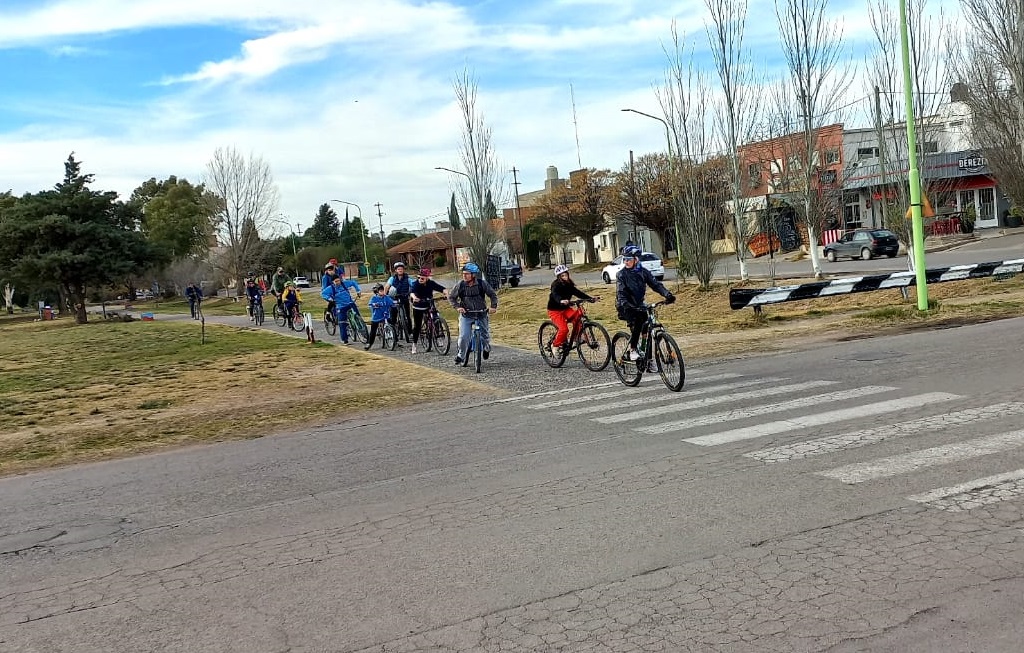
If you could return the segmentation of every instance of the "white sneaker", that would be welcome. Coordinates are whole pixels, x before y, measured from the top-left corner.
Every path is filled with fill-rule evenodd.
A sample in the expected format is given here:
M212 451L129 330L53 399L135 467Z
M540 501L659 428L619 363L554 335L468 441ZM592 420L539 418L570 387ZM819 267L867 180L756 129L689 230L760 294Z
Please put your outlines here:
M411 347L411 354L417 354L417 348L415 343L413 343Z
M631 349L626 356L626 360L635 362L641 360L642 356L640 354L637 350L633 350Z

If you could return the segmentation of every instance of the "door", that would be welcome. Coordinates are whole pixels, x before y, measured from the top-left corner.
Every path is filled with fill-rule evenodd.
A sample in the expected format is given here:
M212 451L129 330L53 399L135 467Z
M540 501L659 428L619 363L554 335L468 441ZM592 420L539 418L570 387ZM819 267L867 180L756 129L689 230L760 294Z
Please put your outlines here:
M994 227L998 226L995 203L995 189L991 187L987 188L982 188L977 190L977 214L976 227Z

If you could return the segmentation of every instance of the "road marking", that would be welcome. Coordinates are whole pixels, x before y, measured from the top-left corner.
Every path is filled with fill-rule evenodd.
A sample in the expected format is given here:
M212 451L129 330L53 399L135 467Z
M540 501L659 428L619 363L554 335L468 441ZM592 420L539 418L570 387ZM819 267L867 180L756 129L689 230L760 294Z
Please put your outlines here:
M1021 496L1024 492L1024 469L1017 470L978 479L961 484L933 490L906 498L911 501L926 504L939 509L949 511L961 511Z
M853 449L881 442L888 439L908 436L923 431L929 432L996 418L1024 413L1024 403L1007 402L978 408L971 408L955 412L921 418L843 434L772 447L742 454L747 457L769 464L811 457L839 451Z
M542 397L563 394L570 390L564 389L547 391L493 400L491 403L508 403L522 401ZM620 384L617 382L607 382L605 383L595 384L577 387L572 389L572 391L584 390L615 386Z
M601 423L616 423L626 421L632 421L643 418L677 412L745 399L797 392L804 390L836 384L838 382L818 380L760 389L755 391L736 393L690 401L686 401L665 406L631 412L624 414L596 418L592 420Z
M596 406L587 406L558 412L557 415L568 416L575 416L600 412L633 406L672 401L678 399L678 395L668 394L656 397L642 397L614 402L606 402ZM693 390L687 387L686 396L696 396L710 394L716 392L725 392L744 387L766 383L783 381L782 379L767 377L758 379L749 379L727 384L709 386ZM721 375L725 376L739 376L737 375Z
M879 478L889 477L914 471L918 469L951 463L1015 449L1024 445L1024 430L1010 432L931 448L915 452L888 457L866 462L847 465L818 473L821 476L838 480L846 484L855 484Z
M804 397L782 402L743 409L738 409L687 419L638 428L637 431L650 434L659 434L688 428L745 419L756 416L832 402L836 402L895 390L896 388L884 386L867 386L863 387ZM746 429L740 429L735 431L727 431L722 434L714 434L683 440L685 442L707 446L732 441L718 436L735 434ZM744 439L758 435L736 436L732 439Z
M604 392L592 395L580 396L576 396L531 405L527 407L534 410L548 409L561 406L578 404L582 402L595 401L621 396L627 394L631 394L649 392L656 390L663 386L650 384L650 386L637 388L626 388L608 392ZM568 390L563 390L558 393L563 394L572 391Z

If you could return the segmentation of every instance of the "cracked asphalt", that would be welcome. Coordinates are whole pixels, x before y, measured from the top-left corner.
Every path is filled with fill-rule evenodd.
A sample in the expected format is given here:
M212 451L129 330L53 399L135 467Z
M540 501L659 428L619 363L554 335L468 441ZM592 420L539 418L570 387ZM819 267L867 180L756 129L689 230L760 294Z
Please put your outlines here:
M261 652L649 651L806 652L896 651L1017 652L1024 637L1024 483L1011 472L1024 468L1024 453L1015 449L858 484L846 484L821 476L828 468L1021 428L1019 319L997 323L831 345L797 353L708 364L694 371L680 396L650 383L632 391L582 369L547 370L530 354L499 351L481 379L494 384L496 394L359 417L316 429L0 479L0 652L256 651ZM771 378L781 383L827 381L836 389L885 384L892 396L939 391L956 398L834 428L829 423L711 448L680 441L718 428L708 424L680 433L640 435L629 422L603 423L591 418L616 401L645 398L635 409L680 403L727 383ZM988 480L956 492L927 493L980 478ZM747 394L742 405L756 406L770 400Z

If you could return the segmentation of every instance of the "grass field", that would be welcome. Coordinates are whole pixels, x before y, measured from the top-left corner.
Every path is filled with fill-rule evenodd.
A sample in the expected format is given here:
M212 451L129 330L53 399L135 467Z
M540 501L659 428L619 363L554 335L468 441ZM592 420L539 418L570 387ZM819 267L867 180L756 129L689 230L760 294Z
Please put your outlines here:
M335 421L357 412L399 407L402 402L447 398L462 390L481 389L466 378L349 348L285 337L268 330L224 327L207 324L207 343L201 345L194 323L104 321L93 315L91 324L76 326L68 318L52 322L30 322L19 316L0 316L0 415L5 427L0 437L0 473L10 473L43 466L110 457L179 444L255 437ZM1024 315L1024 279L1017 277L1001 281L986 279L932 285L928 291L934 307L925 313L917 312L915 296L905 301L899 291L883 291L768 306L760 317L750 309L730 311L727 285L702 291L692 284L671 284L680 301L662 310L661 318L691 360L765 353L793 346L799 339L861 337L954 323L975 322ZM492 319L493 339L501 344L535 351L537 327L546 317L547 288L521 287L500 292L500 310ZM614 313L614 286L598 285L585 289L603 300L590 306L590 315L614 333L623 326ZM245 303L211 298L204 303L205 315L245 315ZM137 302L136 311L188 312L186 302ZM324 303L314 292L305 292L305 309L318 316ZM445 310L454 327L453 311Z

